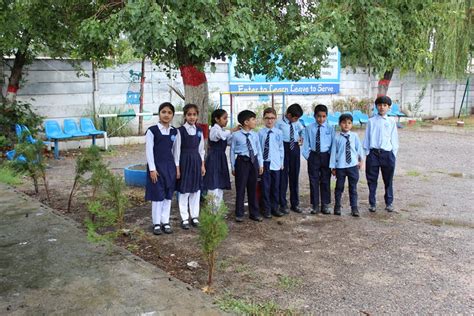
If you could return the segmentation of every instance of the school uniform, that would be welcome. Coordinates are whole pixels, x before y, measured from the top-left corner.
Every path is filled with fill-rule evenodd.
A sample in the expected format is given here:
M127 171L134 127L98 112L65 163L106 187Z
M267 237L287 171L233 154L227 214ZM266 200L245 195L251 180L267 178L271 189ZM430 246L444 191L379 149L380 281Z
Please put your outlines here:
M284 165L284 150L282 134L281 130L274 128L270 129L266 127L261 129L258 133L262 154L264 171L261 177L262 204L264 216L268 217L273 213L278 213L279 202L280 177L281 171Z
M366 156L366 174L369 190L369 203L375 212L377 183L379 174L380 169L385 187L385 193L384 198L386 206L392 206L393 200L393 177L395 169L396 156L399 148L398 133L395 121L387 116L375 115L369 119L366 130L363 146Z
M289 185L290 193L290 203L292 209L297 209L299 205L299 183L300 161L300 150L298 142L302 136L304 128L302 124L299 121L292 123L285 117L279 120L275 123L275 127L281 130L284 146L284 168L281 173L280 180L280 196L279 200L280 208L285 209L287 208L287 202L286 193Z
M263 166L263 158L259 143L258 136L255 132L249 131L241 130L232 134L232 137L230 149L230 157L232 169L235 173L236 199L236 211L235 209L236 218L242 218L244 214L244 206L245 190L247 190L249 213L251 219L256 219L260 218L259 211L256 195L256 189L259 166Z
M336 170L335 206L335 212L341 208L341 198L344 188L345 178L348 177L349 189L349 195L350 205L353 212L358 211L358 204L357 185L359 178L359 170L358 165L363 156L363 152L362 145L357 134L350 131L346 133L337 133L334 139L331 150L329 167Z
M147 173L146 184L145 199L152 201L152 220L154 225L169 224L170 213L172 196L175 189L176 179L176 169L173 155L177 132L175 128L170 126L166 128L162 124L158 124L150 127L145 134L146 142ZM156 183L151 182L150 171L158 171L158 178Z
M331 171L329 167L331 146L335 135L335 130L326 122L320 125L316 122L306 126L303 141L303 156L308 162L307 166L310 185L310 198L312 206L314 212L319 212L320 202L321 204L321 210L325 212L328 206L331 202L330 185Z
M226 155L226 150L231 133L231 131L227 131L223 129L218 124L214 124L211 128L208 143L208 151L205 163L206 169L206 173L204 179L204 189L208 191L208 194L212 194L215 196L217 204L221 202L223 198L223 190L230 190L231 186L229 172L228 163Z
M180 193L179 198L179 206L181 218L183 222L189 221L188 205L192 219L198 219L199 213L200 191L202 187L202 181L201 168L205 153L204 146L203 134L201 129L195 125L191 125L186 123L178 129L176 140L176 149L174 155L175 165L180 167L180 178L177 182L177 191Z

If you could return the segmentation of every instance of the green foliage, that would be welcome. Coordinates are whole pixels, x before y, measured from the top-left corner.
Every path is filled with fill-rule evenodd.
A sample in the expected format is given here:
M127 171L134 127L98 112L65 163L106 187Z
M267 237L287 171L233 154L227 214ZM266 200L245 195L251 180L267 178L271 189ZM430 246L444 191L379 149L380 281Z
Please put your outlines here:
M124 137L128 136L133 135L132 128L128 125L134 118L126 117L111 117L106 119L106 130L108 137L116 136L119 137ZM83 116L92 118L95 127L102 130L103 119L98 117L99 114L120 114L125 112L124 108L118 107L112 107L100 106L96 112L90 111Z
M291 290L301 285L302 284L302 280L299 278L283 275L279 275L278 278L278 286L283 289L286 290Z
M210 195L206 197L206 201L204 207L202 207L200 214L200 220L199 239L202 250L208 264L208 288L210 288L212 284L212 277L216 260L216 251L218 247L227 236L228 234L228 228L225 219L228 209L223 201L218 205L216 204L214 195Z
M69 197L67 211L70 211L73 197L75 192L78 188L81 183L85 181L83 177L86 172L90 172L97 168L96 166L99 165L98 168L99 168L102 169L103 165L102 159L99 147L93 145L85 150L85 151L76 158L75 174L74 181Z
M31 104L24 102L17 101L12 103L0 102L0 135L4 136L3 142L0 142L0 147L7 146L11 146L18 142L15 130L15 124L21 124L27 126L33 135L35 135L43 121L43 117L38 115L32 111Z
M22 156L26 159L26 162L15 159L14 164L15 168L20 172L24 173L29 176L33 180L35 192L38 193L39 191L38 185L38 181L41 177L44 186L48 201L50 201L49 191L47 182L46 177L46 163L44 155L44 143L39 139L36 143L29 143L25 141L18 143L15 147L15 158Z
M271 300L264 303L260 303L251 301L244 299L235 298L231 294L227 293L227 294L219 298L216 302L219 308L227 312L246 315L294 315L293 311L280 308L275 302Z
M341 112L348 111L360 110L364 113L368 113L369 109L372 105L373 104L373 100L368 98L358 99L354 97L348 97L345 99L341 99L333 100L331 104L332 113L333 112L337 112L337 111ZM313 104L314 106L317 104Z
M421 101L424 99L427 87L426 83L422 88L420 92L417 96L415 101L413 104L409 102L408 104L407 102L407 108L411 113L411 115L415 117L419 116L422 111L421 108L422 106Z
M10 185L17 185L22 183L20 176L21 176L11 163L7 162L5 162L0 165L0 183L4 183Z

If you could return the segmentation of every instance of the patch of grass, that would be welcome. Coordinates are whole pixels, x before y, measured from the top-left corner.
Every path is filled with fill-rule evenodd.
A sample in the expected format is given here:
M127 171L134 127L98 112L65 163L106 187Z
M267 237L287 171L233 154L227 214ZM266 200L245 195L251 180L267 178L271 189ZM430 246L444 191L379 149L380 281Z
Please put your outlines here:
M448 175L452 177L461 178L464 176L463 173L449 173Z
M302 280L300 278L284 275L279 275L278 278L278 286L283 289L286 290L291 290L301 285L302 284Z
M239 273L243 273L248 272L252 269L249 268L251 267L246 264L238 264L235 268L235 272Z
M216 304L224 311L238 314L251 315L295 315L294 311L287 309L283 309L277 304L273 300L267 301L262 303L234 297L229 294L225 294L225 295L217 299Z
M22 183L21 176L10 164L6 163L0 165L0 183L4 183L8 185L18 185Z
M232 260L230 258L226 258L226 259L219 260L217 263L217 269L220 271L224 271L232 265Z
M474 224L466 221L462 221L446 219L434 218L429 219L425 220L425 222L431 225L440 227L441 226L461 227L462 228L474 228Z
M139 246L135 244L131 243L129 244L128 244L126 248L127 248L128 251L133 252L137 252L139 250Z
M421 175L421 173L415 170L412 170L407 172L407 176L410 176L417 177Z

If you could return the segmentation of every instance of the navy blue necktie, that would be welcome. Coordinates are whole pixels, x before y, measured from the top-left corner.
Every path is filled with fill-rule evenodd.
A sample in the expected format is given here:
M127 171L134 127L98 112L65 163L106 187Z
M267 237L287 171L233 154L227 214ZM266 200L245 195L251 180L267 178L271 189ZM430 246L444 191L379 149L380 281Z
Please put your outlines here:
M294 142L294 129L292 124L290 121L289 125L290 123L290 150L293 150L295 145Z
M264 147L263 157L264 161L267 161L269 157L269 151L270 135L272 132L272 130L269 130L267 134L267 136L265 140Z
M347 135L341 134L346 140L345 151L346 163L349 164L350 164L352 160L351 157L351 152L350 139L350 135Z
M321 125L318 125L318 127L316 135L316 145L315 150L316 154L319 154L321 151L320 133L320 131Z
M250 134L248 133L244 133L244 134L246 137L246 144L249 152L249 156L252 163L254 163L255 157L253 149L249 138Z

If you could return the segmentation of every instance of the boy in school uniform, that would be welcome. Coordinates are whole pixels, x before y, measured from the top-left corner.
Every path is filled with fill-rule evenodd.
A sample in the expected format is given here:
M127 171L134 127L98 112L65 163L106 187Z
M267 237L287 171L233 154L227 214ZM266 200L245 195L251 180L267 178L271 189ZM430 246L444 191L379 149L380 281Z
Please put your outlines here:
M290 198L291 210L297 213L301 213L302 211L299 207L299 185L300 159L300 150L299 146L302 140L302 134L304 129L303 125L299 122L299 118L303 115L303 111L300 105L295 103L288 107L285 116L276 122L275 127L281 130L282 132L284 147L284 167L281 173L280 180L280 196L279 200L280 208L280 212L284 214L289 214L287 209L288 205L286 197L286 193L289 185L290 191Z
M351 132L353 120L352 114L342 114L339 119L339 125L342 131L336 134L332 145L330 157L330 162L329 166L333 175L336 176L335 200L334 215L341 215L341 198L344 188L345 178L348 177L349 187L349 196L352 216L357 217L359 216L358 204L357 185L359 178L359 170L362 166L363 154L362 145L358 136L356 133Z
M261 129L258 133L263 159L263 173L261 176L261 184L263 215L266 218L271 218L272 216L280 217L283 215L279 210L279 197L280 175L284 165L284 151L282 133L280 130L274 127L277 115L275 110L272 108L266 108L263 113L263 116L265 127Z
M259 142L257 133L252 131L256 126L256 114L248 110L244 110L238 114L238 121L242 126L241 130L232 134L232 139L230 147L230 156L232 173L235 177L236 195L236 222L242 222L244 214L244 204L245 190L247 190L248 203L249 209L249 219L259 222L263 220L259 213L259 209L256 196L257 177L263 173L263 158Z
M379 170L381 171L383 180L385 187L385 193L384 198L386 207L384 208L389 212L394 212L393 199L393 180L396 158L399 147L398 133L396 123L386 114L389 112L392 102L388 96L382 96L375 99L375 104L379 112L368 120L363 146L365 152L367 156L366 161L366 174L369 190L369 212L376 212L376 193Z
M309 125L305 128L303 147L303 157L308 161L308 173L310 185L310 198L312 206L311 214L318 214L321 212L324 214L330 214L329 204L331 203L330 190L331 171L329 167L331 146L334 138L335 132L334 128L329 125L326 120L327 118L328 108L322 104L318 104L314 110L314 115L316 122Z

